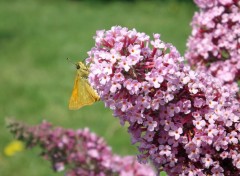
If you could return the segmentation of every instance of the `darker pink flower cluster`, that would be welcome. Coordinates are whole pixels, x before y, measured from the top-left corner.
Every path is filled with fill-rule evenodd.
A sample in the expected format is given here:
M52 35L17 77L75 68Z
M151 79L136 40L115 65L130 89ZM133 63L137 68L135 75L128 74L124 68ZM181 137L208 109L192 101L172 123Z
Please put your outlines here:
M42 156L48 160L50 160L55 171L61 171L66 170L66 176L136 176L155 176L155 173L152 168L148 165L142 165L138 163L135 157L131 156L127 156L123 157L116 155L111 152L111 148L107 145L103 138L98 137L95 133L90 132L87 128L75 131L71 129L64 129L60 127L54 128L50 123L44 122L42 124L34 126L28 126L19 122L15 121L10 121L9 126L10 131L15 135L15 137L27 143L27 147L32 147L37 146L41 147L42 151Z
M146 34L118 26L115 26L108 30L97 31L95 38L95 46L89 52L89 57L87 60L90 64L89 82L97 91L107 107L113 110L115 116L119 118L122 125L126 122L130 123L128 131L131 135L133 144L137 143L140 154L138 156L140 162L145 163L150 159L157 169L166 171L169 176L183 175L193 175L204 176L208 175L217 176L232 176L240 174L240 149L239 141L240 137L239 110L239 105L227 88L223 86L214 78L204 73L192 71L189 66L183 64L183 59L175 47L162 41L159 34L154 34L153 40Z
M239 0L195 0L196 4L200 7L200 11L195 13L192 22L192 33L188 40L187 45L188 49L185 56L186 58L192 66L197 67L203 70L208 70L212 75L221 79L226 83L232 83L240 79L240 4ZM234 89L238 89L237 84L232 84L235 86Z

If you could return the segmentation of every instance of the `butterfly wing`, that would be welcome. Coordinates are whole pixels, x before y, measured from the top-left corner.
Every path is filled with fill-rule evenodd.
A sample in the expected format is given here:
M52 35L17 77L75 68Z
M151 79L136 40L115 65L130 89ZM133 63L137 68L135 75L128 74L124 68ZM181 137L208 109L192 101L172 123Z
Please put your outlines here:
M71 110L75 110L80 108L81 107L80 103L79 88L78 89L80 82L79 84L80 78L78 72L74 82L74 85L71 97L70 98L69 105L69 109Z
M87 80L86 81L87 83L85 85L88 92L91 96L93 98L94 102L99 101L100 98L96 91L90 86Z
M81 108L82 106L89 105L93 104L94 102L99 100L99 97L95 91L89 84L87 80L88 79L83 78L78 72L77 75L75 79L74 85L71 97L69 103L69 109L72 110L76 110Z

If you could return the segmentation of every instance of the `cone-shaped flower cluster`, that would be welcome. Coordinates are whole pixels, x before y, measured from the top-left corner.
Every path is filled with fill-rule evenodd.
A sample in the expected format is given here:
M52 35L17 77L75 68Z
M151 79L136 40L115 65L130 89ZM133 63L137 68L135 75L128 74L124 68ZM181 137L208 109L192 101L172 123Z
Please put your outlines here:
M86 128L75 131L71 129L64 129L60 127L54 128L50 123L44 122L42 124L34 126L30 126L21 123L17 121L10 121L8 125L11 132L20 140L25 141L28 147L40 146L42 150L42 156L51 162L54 170L57 171L61 171L66 170L66 176L136 176L155 176L153 169L148 165L142 165L137 162L134 156L129 156L121 157L112 153L110 148L103 139L99 137L95 134L91 132Z
M116 26L107 31L97 31L95 38L95 46L89 52L89 57L87 60L90 64L90 69L89 82L97 91L107 107L111 108L114 112L114 115L120 119L121 124L129 122L129 132L132 137L132 143L138 143L139 155L139 161L145 164L149 158L158 170L163 170L167 172L169 176L184 175L211 175L216 176L227 175L232 176L240 174L240 147L239 143L240 135L239 112L239 107L238 103L226 87L222 86L219 82L209 75L203 73L191 71L189 66L184 65L183 59L175 47L160 40L160 35L154 33L154 39L150 41L150 37L144 33L139 33L135 29L131 30Z
M195 13L192 22L192 33L188 41L187 45L188 49L185 56L188 60L191 65L195 67L196 66L203 70L208 70L212 75L221 79L226 83L232 83L240 78L240 0L195 0L196 4L200 7L200 11ZM232 88L238 90L236 83L234 83Z

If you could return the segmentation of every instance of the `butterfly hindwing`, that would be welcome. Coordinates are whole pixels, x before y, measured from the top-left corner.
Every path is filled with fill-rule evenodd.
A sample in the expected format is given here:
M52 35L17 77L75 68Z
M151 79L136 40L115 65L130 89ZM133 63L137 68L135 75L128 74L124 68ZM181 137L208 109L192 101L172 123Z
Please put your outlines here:
M95 101L93 102L98 101L99 101L100 98L96 91L90 86L88 82L86 83L88 84L85 84L87 90L89 94L89 96L90 94L93 99Z

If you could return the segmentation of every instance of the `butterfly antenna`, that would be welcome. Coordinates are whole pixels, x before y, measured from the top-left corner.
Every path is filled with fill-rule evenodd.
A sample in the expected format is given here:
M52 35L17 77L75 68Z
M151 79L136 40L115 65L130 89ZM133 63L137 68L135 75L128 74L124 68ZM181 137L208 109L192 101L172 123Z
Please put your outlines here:
M76 63L72 62L70 58L67 58L67 60L68 62L73 64L76 65Z
M69 63L70 63L75 65L78 70L80 67L78 63L76 63L72 62L68 57L67 60Z

